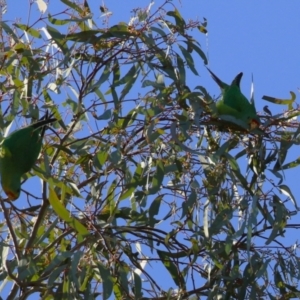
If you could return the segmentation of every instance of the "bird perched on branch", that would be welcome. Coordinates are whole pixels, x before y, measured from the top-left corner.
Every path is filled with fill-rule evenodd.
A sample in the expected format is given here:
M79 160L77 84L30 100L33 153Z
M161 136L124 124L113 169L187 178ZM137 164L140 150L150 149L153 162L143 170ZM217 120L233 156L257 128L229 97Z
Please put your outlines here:
M213 79L218 84L221 89L222 93L222 97L216 104L217 111L219 115L227 115L232 116L239 120L241 120L245 123L252 129L256 128L260 125L260 121L255 108L254 103L250 103L246 97L242 93L240 89L240 83L243 73L239 73L233 80L231 84L229 85L221 81L212 71L207 68Z
M8 136L4 138L0 144L0 166L1 184L3 189L10 200L15 200L19 197L21 188L21 177L33 167L40 153L44 134L47 127L46 125L56 121L56 119L48 116L48 111L39 121L28 126L15 131Z

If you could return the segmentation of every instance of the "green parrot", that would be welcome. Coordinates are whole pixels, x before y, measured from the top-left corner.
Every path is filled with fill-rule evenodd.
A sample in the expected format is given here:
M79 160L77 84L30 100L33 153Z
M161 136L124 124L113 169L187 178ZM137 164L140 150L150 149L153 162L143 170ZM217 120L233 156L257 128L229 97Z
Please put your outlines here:
M229 85L221 81L212 71L207 68L212 77L221 89L222 93L222 98L216 104L217 110L219 115L230 115L246 123L252 129L256 128L260 125L260 121L255 108L254 103L250 103L246 97L242 93L240 89L240 83L243 73L239 73L233 80L231 84Z
M44 126L57 120L54 118L48 117L48 111L44 117L39 120L39 121L28 126L15 131L8 136L4 138L0 144L0 164L1 184L3 189L8 197L9 200L15 200L19 197L21 188L21 177L33 167L38 157L41 150L43 137L47 126Z

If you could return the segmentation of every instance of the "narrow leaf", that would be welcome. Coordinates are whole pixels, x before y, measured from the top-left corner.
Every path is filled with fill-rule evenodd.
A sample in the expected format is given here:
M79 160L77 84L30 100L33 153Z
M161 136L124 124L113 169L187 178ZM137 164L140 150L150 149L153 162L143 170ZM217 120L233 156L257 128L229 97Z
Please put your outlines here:
M49 186L49 201L57 215L67 223L79 233L81 235L77 238L81 241L83 240L83 237L89 235L89 232L87 228L78 221L75 217L71 217L69 212L62 204L56 194L56 193L53 188Z
M295 101L296 97L295 93L291 91L290 90L291 98L292 99L282 99L276 98L269 96L264 96L261 98L272 103L283 105L287 105L291 104Z
M171 260L167 255L167 253L163 251L157 250L158 256L159 254L160 259L163 263L166 268L169 272L173 280L177 286L183 289L184 289L185 285L185 283L181 273L177 268L177 267Z

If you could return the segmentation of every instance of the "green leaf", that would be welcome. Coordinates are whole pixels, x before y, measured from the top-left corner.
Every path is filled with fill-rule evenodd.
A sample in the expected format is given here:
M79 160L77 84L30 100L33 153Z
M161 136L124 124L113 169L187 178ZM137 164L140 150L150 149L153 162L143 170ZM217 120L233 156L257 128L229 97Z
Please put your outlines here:
M70 281L68 276L64 276L63 281L63 287L62 289L63 295L67 295L72 296L72 293L70 289Z
M139 75L139 69L137 64L132 67L121 81L124 79L126 83L126 84L122 91L121 90L120 101L122 101L125 97L130 91L133 85L137 79Z
M76 5L75 3L68 0L62 0L60 1L70 7L76 11L81 14L82 12L83 14L83 11L81 7L81 5Z
M128 113L126 117L124 117L124 120L121 120L121 124L120 124L122 129L126 129L127 127L133 123L134 123L136 115L137 115L137 108L132 109L129 113Z
M182 212L181 219L183 219L186 215L188 213L192 213L193 209L195 206L197 202L197 197L196 190L194 189L192 189L187 201L182 203Z
M267 267L268 269L270 262L273 260L269 259L266 259L263 264L262 264L260 268L256 274L257 279L258 278L261 278L263 276L267 276Z
M78 277L78 267L80 263L80 260L84 258L84 251L83 253L80 249L79 251L75 252L73 256L73 258L71 262L71 273L70 275L72 279L73 284L75 284L76 288L77 289L79 290L80 289Z
M109 267L108 267L104 265L100 262L97 262L97 264L100 274L102 280L103 288L103 299L109 299L112 293L114 284L113 278L112 278Z
M166 35L165 31L164 31L161 29L157 27L153 27L155 26L151 27L151 30L157 33L163 37ZM144 39L146 36L149 43L149 41L151 42L147 45L155 45L155 42L152 35L146 35L146 33L144 33Z
M98 120L109 120L111 118L112 114L112 113L111 109L109 109L105 111L100 115L98 117L97 115L93 113L93 117Z
M111 74L111 64L109 61L105 66L105 67L99 79L95 84L95 87L100 87L103 83L107 81Z
M55 285L56 283L56 281L61 274L62 273L65 271L66 267L65 265L61 265L63 266L59 266L52 271L50 275L47 283L48 287L51 287Z
M24 259L20 260L18 268L18 278L20 278L20 280L24 280L27 278L29 278L39 273L39 269L35 262L30 258L26 259Z
M185 282L180 271L180 270L177 269L177 267L172 261L169 257L167 252L161 251L162 250L157 250L157 252L159 256L160 259L170 274L175 284L180 288L184 290L185 290Z
M277 288L279 288L279 290L282 296L284 296L286 293L285 283L281 276L280 272L277 269L274 273L274 281Z
M163 88L164 86L162 84L158 83L155 81L148 80L144 80L142 84L143 89L145 87L149 87L147 86L153 87L159 89Z
M273 197L274 217L274 222L272 230L270 235L265 244L268 245L280 234L285 227L286 223L287 213L285 206L282 203L278 196L274 195Z
M141 299L143 295L142 290L142 281L140 276L135 272L133 273L134 277L134 291L135 299Z
M120 70L120 66L118 61L116 57L113 64L113 86L116 87L118 82L119 82L121 73ZM127 77L125 75L125 77L123 79ZM124 82L125 84L125 79Z
M52 27L48 25L47 26L47 30L50 35L59 48L60 48L65 55L69 53L69 50L66 44L65 38L66 37L59 32L59 31Z
M281 166L280 167L279 162L276 166L276 169L275 168L274 166L275 171L276 170L278 170L278 169L283 170L287 170L293 168L298 167L300 163L300 157L298 158L297 159L293 161L288 163ZM287 155L287 152L286 153Z
M284 194L290 198L294 205L297 210L299 210L296 199L295 198L289 187L286 185L279 185L278 187L281 191Z
M157 196L151 204L149 210L149 224L152 228L157 222L157 220L153 217L159 213L159 211L162 199L163 199L163 196L159 195L161 196Z
M182 34L186 33L185 32L185 30L186 24L184 20L177 9L173 10L175 11L170 11L166 13L168 14L166 15L171 16L175 18L175 20L177 27L178 31Z
M179 80L182 86L184 86L186 83L186 75L184 63L181 57L177 54L176 53L177 61L177 65L179 73Z
M28 28L28 26L23 24L17 23L16 23L13 25L22 30L23 30L28 33L32 36L37 38L41 38L41 35L39 31L34 29L35 28Z
M6 32L9 37L13 39L15 43L19 42L19 38L18 37L12 29L10 25L9 27L6 23L7 22L0 22L0 27Z
M43 271L45 273L47 273L55 269L63 264L66 266L64 266L65 268L68 263L70 258L72 257L73 253L69 251L60 251L60 253L59 254L54 256L54 257L49 263Z
M220 233L223 226L227 224L230 220L232 217L233 212L231 208L229 209L224 209L219 213L216 215L214 219L209 228L209 236L215 235Z
M195 75L199 75L195 67L194 61L192 57L188 51L186 49L180 45L179 46L179 47L188 65L192 71Z
M86 17L78 18L73 17L69 19L62 19L60 20L53 17L49 14L48 15L48 19L51 24L58 26L65 25L72 22L80 23L91 19L91 15L87 15ZM98 33L98 31L95 32Z
M209 64L208 63L207 57L206 56L202 50L197 46L194 43L190 43L187 45L197 52L200 57L201 57L204 62L205 65Z
M290 90L291 98L292 99L282 99L276 98L269 96L264 96L261 98L272 103L278 104L281 105L287 105L291 104L295 101L296 97L295 93L291 91Z
M235 160L229 155L227 155L230 150L235 148L238 144L239 143L239 139L238 138L234 138L232 139L231 139L226 142L216 151L215 156L221 157L222 156L225 154L226 154L227 158L230 158L232 167L234 167L235 170L238 170L239 168Z
M237 163L233 158L228 160L232 168L232 170L235 176L239 181L244 189L252 194L253 194L251 190L249 189L247 180L246 179L241 173Z
M110 186L107 192L107 197L106 195L108 205L110 208L110 212L112 212L114 210L115 206L115 199L116 185L117 187L116 182L116 180L114 180Z
M97 158L101 166L103 166L106 162L108 158L108 153L105 149L104 151L99 151L97 154Z
M120 266L119 274L118 279L118 280L122 288L123 293L129 294L129 288L128 275L129 267L125 263ZM123 300L124 298L122 297L121 299Z
M64 25L69 23L73 20L72 19L68 19L62 20L57 19L51 16L51 14L48 14L48 19L51 24L59 26L60 25Z
M161 160L158 160L156 166L156 172L153 176L152 181L152 186L149 191L150 194L155 194L161 190L161 186L163 182L164 176L165 175L164 166Z
M43 231L43 235L42 233L40 237L39 235L39 238L35 241L35 245L39 246L41 242L42 243L45 239L49 237L51 231L54 230L54 229L57 225L59 221L59 220L58 216L57 218L53 220L53 221L49 227L47 227L47 230Z
M53 188L49 186L49 201L57 215L73 228L79 233L78 240L82 241L84 237L90 234L87 228L83 225L74 217L70 217L70 213L62 204L58 198Z
M118 282L117 278L114 278L114 284L113 288L114 294L116 300L123 300L123 291L121 287Z
M131 186L129 189L125 189L121 194L119 198L119 201L125 200L126 199L130 197L131 197L131 196L134 192L136 188L137 187Z
M100 33L96 30L92 30L88 29L90 30L85 30L83 31L70 34L66 35L65 38L66 39L72 41L83 43L95 44L96 43L100 41L99 37L98 37L95 35Z

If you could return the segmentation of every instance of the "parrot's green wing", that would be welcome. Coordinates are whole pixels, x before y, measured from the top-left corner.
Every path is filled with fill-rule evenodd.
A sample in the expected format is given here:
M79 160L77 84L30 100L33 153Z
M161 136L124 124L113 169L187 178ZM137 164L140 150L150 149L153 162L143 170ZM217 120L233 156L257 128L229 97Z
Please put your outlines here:
M1 185L10 200L15 200L20 196L21 177L33 167L38 157L41 150L43 137L46 129L46 125L55 121L55 118L48 118L47 113L40 121L23 128L15 131L3 140L0 145L0 163Z
M233 80L231 84L229 85L221 81L212 71L208 69L212 77L220 87L222 92L222 97L216 104L219 115L230 115L236 118L241 120L247 124L250 125L251 129L255 127L259 126L260 122L255 109L254 103L250 103L246 97L242 93L240 89L240 83L243 73L239 73Z

